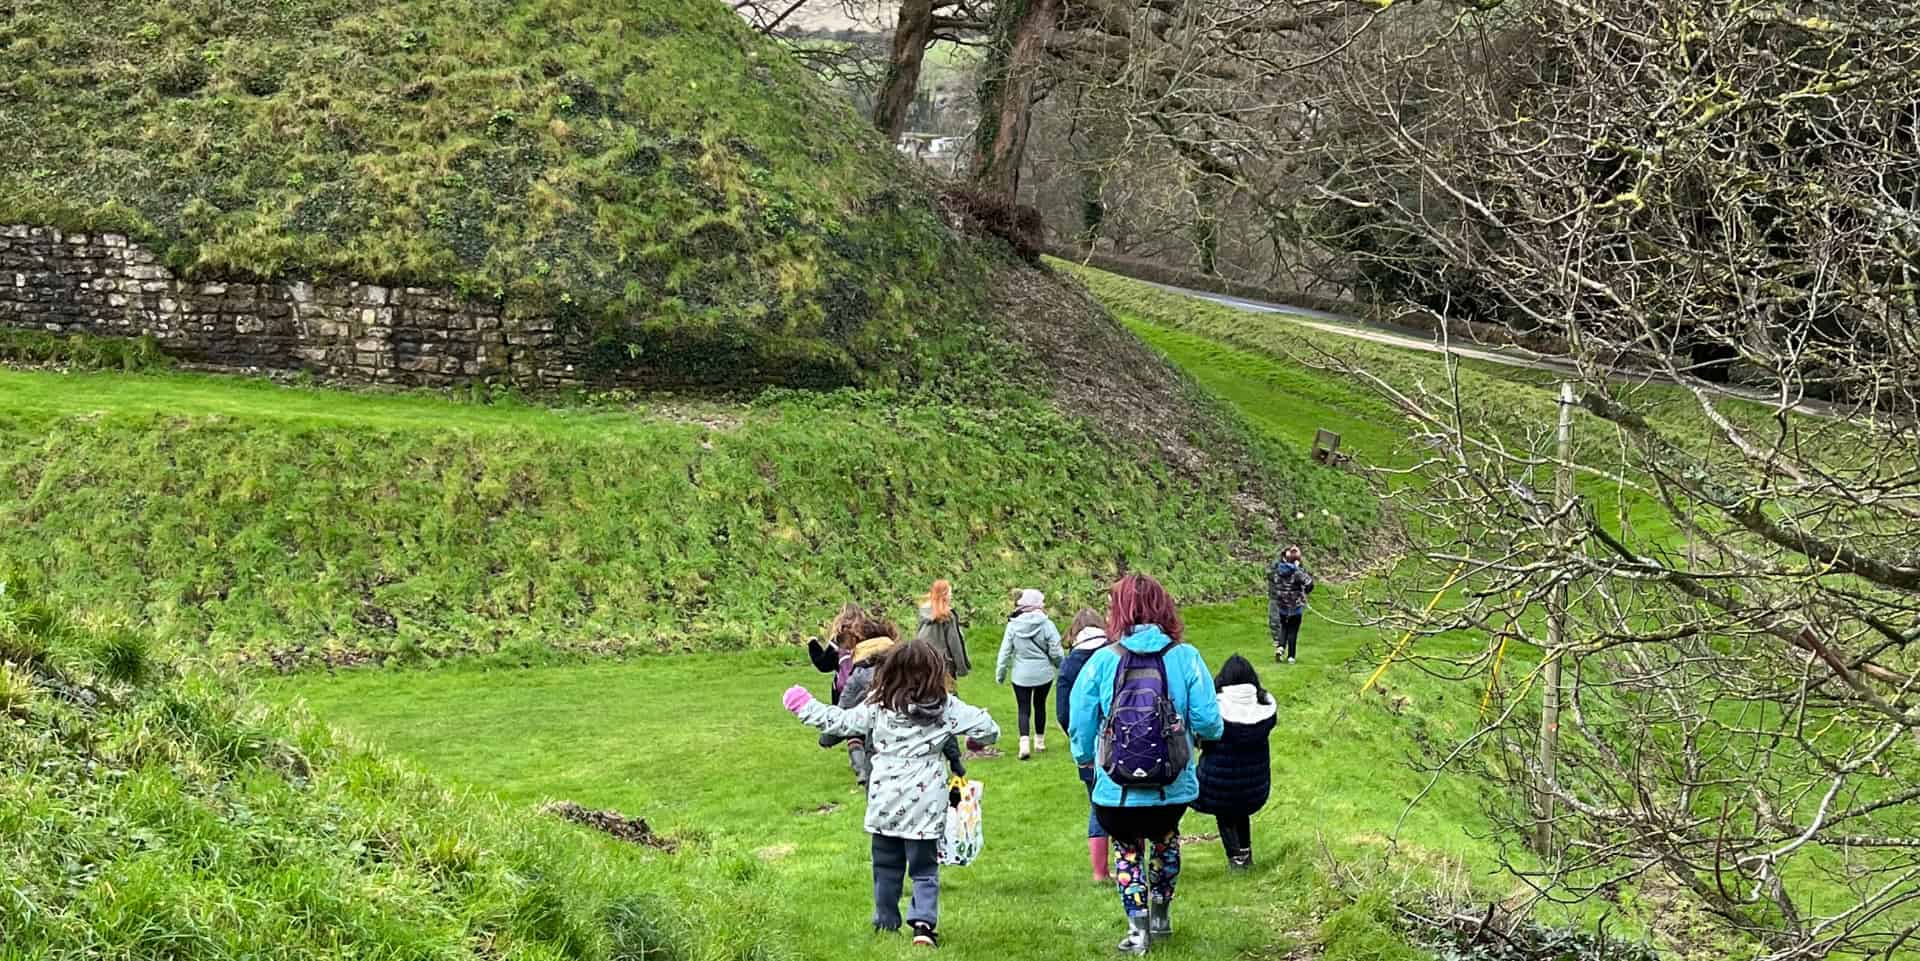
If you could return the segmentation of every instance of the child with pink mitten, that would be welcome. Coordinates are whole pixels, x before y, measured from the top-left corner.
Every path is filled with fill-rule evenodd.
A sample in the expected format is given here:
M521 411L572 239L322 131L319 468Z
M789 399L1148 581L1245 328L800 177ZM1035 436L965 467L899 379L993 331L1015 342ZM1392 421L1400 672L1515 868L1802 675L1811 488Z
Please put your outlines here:
M943 748L953 738L973 738L985 744L997 740L1000 729L985 710L966 704L947 692L948 669L942 654L932 645L914 643L883 654L868 697L848 710L820 703L802 687L793 687L783 695L783 705L803 722L831 736L863 739L873 763L864 826L872 838L875 931L898 931L902 925L900 901L906 881L911 878L911 905L906 917L916 946L937 947L939 878L936 846L945 826L949 797L949 775Z

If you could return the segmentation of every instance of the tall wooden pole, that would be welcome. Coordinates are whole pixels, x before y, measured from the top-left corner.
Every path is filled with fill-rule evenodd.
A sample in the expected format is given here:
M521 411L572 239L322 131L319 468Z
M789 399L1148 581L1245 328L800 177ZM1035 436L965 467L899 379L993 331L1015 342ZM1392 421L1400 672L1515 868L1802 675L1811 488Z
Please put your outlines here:
M1540 787L1540 816L1536 839L1537 850L1544 856L1551 853L1554 810L1551 787L1556 776L1558 731L1562 682L1561 653L1565 643L1568 596L1566 581L1562 574L1550 593L1548 604L1548 640L1543 674L1542 711L1539 745ZM1574 496L1571 442L1572 413L1575 401L1572 382L1562 382L1558 410L1556 481L1556 502L1561 518L1552 535L1564 541L1571 539L1571 525L1567 513Z

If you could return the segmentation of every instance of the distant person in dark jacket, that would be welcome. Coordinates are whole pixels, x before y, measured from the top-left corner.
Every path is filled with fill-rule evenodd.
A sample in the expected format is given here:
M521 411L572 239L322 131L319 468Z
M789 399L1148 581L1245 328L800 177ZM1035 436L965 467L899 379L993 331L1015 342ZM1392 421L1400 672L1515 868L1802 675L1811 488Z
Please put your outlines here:
M1062 731L1071 739L1070 721L1072 692L1080 671L1092 656L1110 643L1105 627L1105 616L1090 609L1081 609L1073 620L1065 642L1071 646L1059 668L1056 684L1056 718ZM1091 798L1095 780L1094 764L1077 765L1079 777L1089 794L1089 811L1087 833L1090 865L1094 882L1101 883L1111 882L1109 837L1092 809Z
M833 675L831 685L831 703L837 704L853 666L854 648L862 638L857 637L858 629L867 616L859 604L848 602L826 627L825 638L808 638L809 659L817 671Z
M1315 588L1315 580L1301 565L1301 549L1297 546L1288 546L1268 569L1269 620L1276 661L1295 662L1298 636L1308 596Z
M868 700L879 668L884 658L898 646L899 630L890 620L863 616L852 628L853 633L861 637L855 649L853 668L834 706L850 712ZM849 762L859 785L863 788L869 785L872 753L862 739L846 739L849 747ZM964 776L964 767L958 742L949 740L941 746L953 776ZM818 738L821 748L836 747L844 738L824 733Z
M1252 664L1238 654L1229 657L1214 680L1224 729L1219 739L1203 742L1198 770L1199 794L1194 810L1215 816L1231 870L1244 871L1252 865L1251 819L1269 800L1271 780L1270 736L1276 725L1276 704L1262 686Z

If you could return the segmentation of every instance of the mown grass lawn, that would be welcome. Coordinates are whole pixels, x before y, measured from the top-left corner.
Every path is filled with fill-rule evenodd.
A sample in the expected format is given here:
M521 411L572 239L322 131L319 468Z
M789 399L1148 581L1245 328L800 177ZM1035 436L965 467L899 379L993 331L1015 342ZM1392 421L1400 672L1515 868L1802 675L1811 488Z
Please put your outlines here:
M587 666L505 670L369 671L288 677L267 684L269 697L300 700L350 734L377 742L443 778L529 807L557 797L646 817L660 830L694 841L686 869L749 877L776 893L777 915L750 920L789 931L798 957L885 958L907 950L904 941L869 934L869 878L862 806L841 752L826 752L779 705L779 692L795 680L821 690L824 680L796 651L662 657ZM1406 817L1390 871L1379 871L1398 818L1425 781L1407 759L1415 744L1447 739L1475 709L1473 694L1390 673L1386 691L1359 695L1359 654L1374 635L1328 622L1350 616L1351 597L1336 587L1323 592L1303 640L1303 661L1290 667L1271 663L1262 602L1188 610L1190 636L1214 667L1235 651L1253 656L1280 705L1272 801L1255 821L1257 868L1248 877L1229 876L1216 841L1188 844L1171 958L1284 957L1336 905L1321 869L1329 853L1350 869L1383 882L1403 867L1431 880L1503 890L1489 843L1470 836L1481 822L1475 785L1448 778ZM1116 895L1086 878L1085 801L1063 737L1055 730L1046 753L1025 764L1008 755L974 761L970 772L985 785L987 848L980 863L943 874L942 927L950 951L964 957L1108 957L1121 932ZM976 673L961 683L961 696L992 710L1012 739L1011 691ZM975 624L969 637L977 664L988 661L998 640L997 625ZM1393 944L1384 929L1362 924L1341 937ZM1186 835L1213 835L1212 818L1189 814Z

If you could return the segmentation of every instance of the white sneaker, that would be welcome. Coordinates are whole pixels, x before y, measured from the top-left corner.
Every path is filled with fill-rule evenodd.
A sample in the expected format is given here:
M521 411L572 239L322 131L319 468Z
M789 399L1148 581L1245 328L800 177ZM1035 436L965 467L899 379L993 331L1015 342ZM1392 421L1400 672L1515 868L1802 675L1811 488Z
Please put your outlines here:
M1287 663L1291 664L1295 663L1295 657L1290 656L1286 659Z
M1046 746L1044 735L1035 735L1034 740L1034 750L1037 752L1045 752Z
M1031 754L1031 742L1030 738L1022 735L1019 739L1018 759L1025 760L1029 758Z

